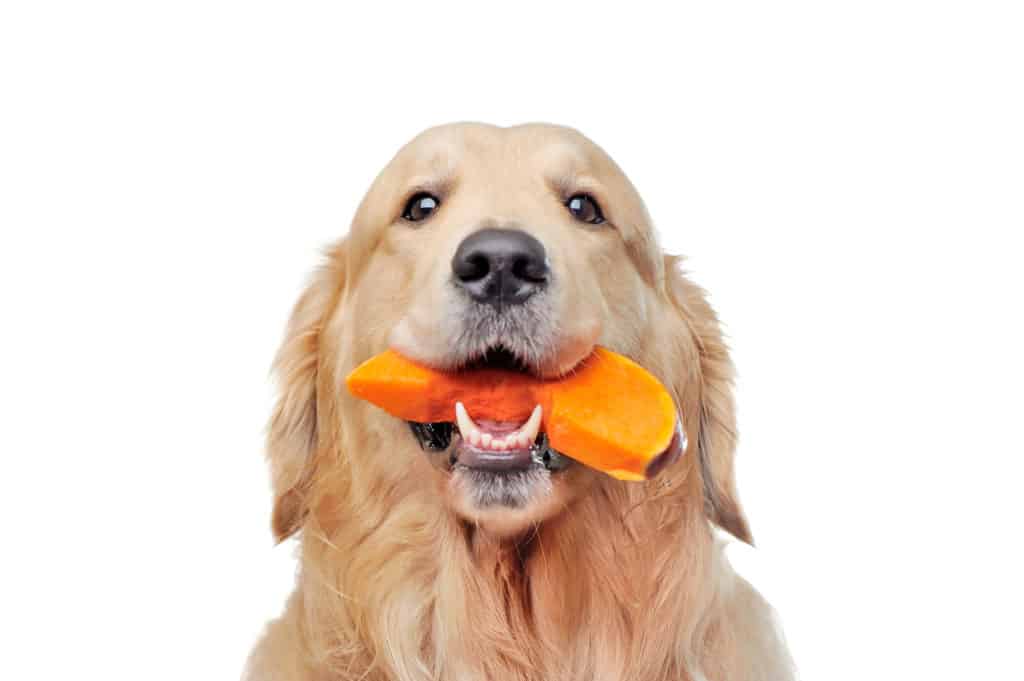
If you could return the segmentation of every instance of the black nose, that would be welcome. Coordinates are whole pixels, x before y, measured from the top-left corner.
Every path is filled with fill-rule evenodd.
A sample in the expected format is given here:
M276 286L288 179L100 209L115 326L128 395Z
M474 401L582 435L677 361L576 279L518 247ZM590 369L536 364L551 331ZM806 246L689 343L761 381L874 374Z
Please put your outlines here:
M466 290L472 298L479 302L499 306L520 304L546 285L549 277L549 270L544 246L536 239L522 230L486 228L471 234L459 246L452 260L452 268L456 284Z

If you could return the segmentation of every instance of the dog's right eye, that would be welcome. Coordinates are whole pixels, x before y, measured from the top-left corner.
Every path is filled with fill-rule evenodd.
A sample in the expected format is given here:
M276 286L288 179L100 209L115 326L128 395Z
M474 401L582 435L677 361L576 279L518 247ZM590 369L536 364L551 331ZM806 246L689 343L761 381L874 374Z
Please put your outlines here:
M587 194L576 194L569 199L565 204L571 214L578 220L585 223L596 225L603 223L605 220L603 213L594 198Z
M421 192L414 195L407 203L402 214L402 218L411 222L418 222L426 219L440 206L440 202L438 198L426 192Z

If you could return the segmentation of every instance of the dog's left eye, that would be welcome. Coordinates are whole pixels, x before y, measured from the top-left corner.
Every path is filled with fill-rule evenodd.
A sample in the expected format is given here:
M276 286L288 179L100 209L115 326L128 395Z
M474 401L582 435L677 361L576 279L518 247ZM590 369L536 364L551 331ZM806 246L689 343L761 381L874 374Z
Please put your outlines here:
M594 199L590 196L586 194L578 194L573 196L566 202L566 206L571 214L578 220L590 224L600 224L604 222L604 217L600 208Z
M404 219L412 222L418 222L424 220L428 217L440 206L440 202L438 198L426 192L421 192L414 195L407 203L403 211L402 216Z

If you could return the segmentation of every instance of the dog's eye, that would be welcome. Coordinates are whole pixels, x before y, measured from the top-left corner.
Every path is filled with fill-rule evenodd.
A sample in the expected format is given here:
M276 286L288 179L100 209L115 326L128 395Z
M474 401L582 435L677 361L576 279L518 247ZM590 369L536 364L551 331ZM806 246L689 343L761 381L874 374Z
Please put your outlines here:
M573 196L566 202L566 206L571 214L578 220L590 224L600 224L604 222L604 217L600 208L596 202L591 196L584 194L578 194Z
M414 195L407 203L403 211L402 216L404 219L412 222L418 222L426 219L440 206L440 202L438 198L426 192L421 192Z

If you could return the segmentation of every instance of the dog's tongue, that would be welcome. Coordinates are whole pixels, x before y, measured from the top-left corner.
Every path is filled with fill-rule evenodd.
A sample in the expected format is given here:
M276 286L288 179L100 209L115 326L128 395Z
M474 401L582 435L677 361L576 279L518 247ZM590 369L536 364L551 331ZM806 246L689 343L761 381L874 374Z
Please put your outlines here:
M500 421L485 419L477 419L475 422L477 426L486 431L495 434L502 434L518 430L523 424L504 421Z

